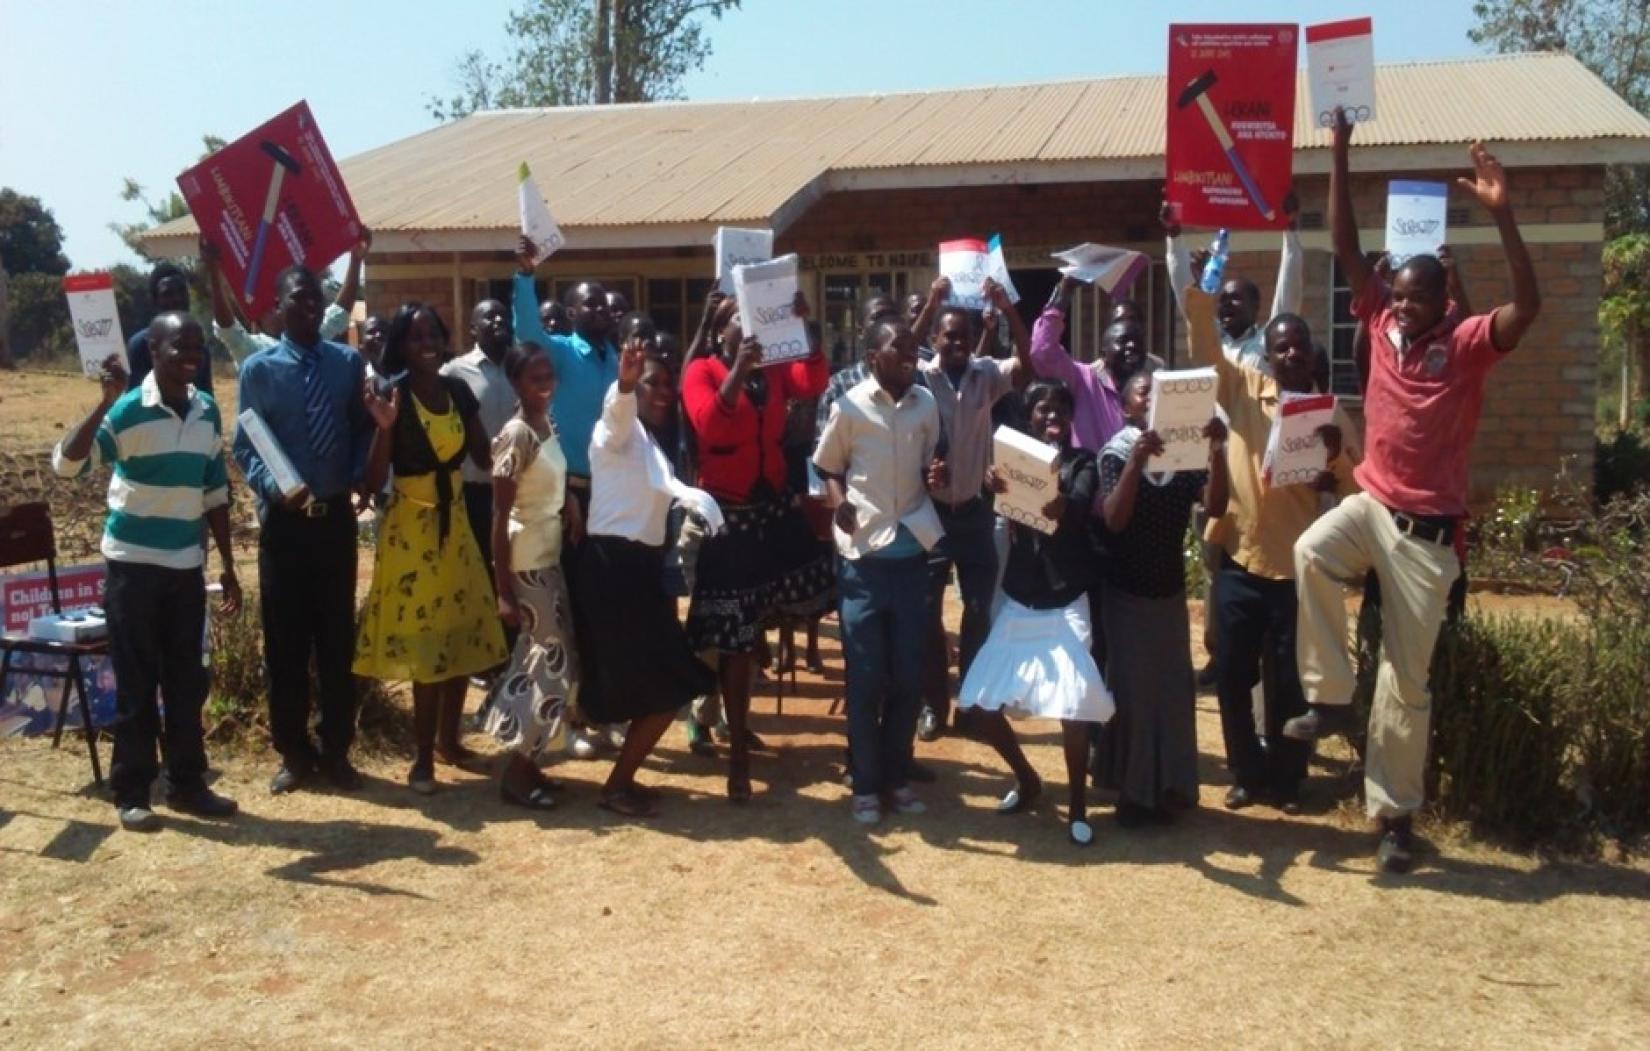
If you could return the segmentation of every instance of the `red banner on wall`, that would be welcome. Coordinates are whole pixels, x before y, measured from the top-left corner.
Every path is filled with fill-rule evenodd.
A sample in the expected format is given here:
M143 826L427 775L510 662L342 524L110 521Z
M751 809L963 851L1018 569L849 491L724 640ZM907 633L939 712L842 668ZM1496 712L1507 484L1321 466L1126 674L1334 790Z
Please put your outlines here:
M288 265L299 263L315 267L326 265L357 243L361 227L355 207L306 103L300 102L178 176L178 185L204 235L221 250L221 275L251 318L258 318L275 304L275 277Z
M1254 24L1250 25L1170 25L1169 34L1167 119L1167 198L1183 225L1237 229L1282 229L1286 224L1282 203L1292 182L1293 126L1297 69L1297 28L1291 24Z

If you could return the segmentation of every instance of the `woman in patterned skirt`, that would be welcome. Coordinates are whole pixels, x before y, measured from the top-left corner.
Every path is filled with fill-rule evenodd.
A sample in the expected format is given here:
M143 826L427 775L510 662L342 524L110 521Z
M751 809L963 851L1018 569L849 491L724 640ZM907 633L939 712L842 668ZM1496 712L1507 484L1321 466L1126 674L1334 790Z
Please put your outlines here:
M730 761L727 788L729 799L741 803L750 798L748 717L754 653L763 630L784 614L807 616L824 610L830 598L833 570L831 554L812 531L787 483L783 439L789 401L818 398L828 382L827 362L818 348L801 347L802 358L764 366L764 346L743 334L735 300L730 296L717 308L711 328L714 352L690 362L683 375L682 401L695 436L699 462L699 485L715 498L726 521L726 533L708 540L701 549L687 623L687 634L696 651L718 650L720 686L730 735ZM796 312L806 315L806 300L798 294Z
M449 336L436 311L422 303L407 303L392 318L383 359L386 374L404 376L384 397L368 382L363 401L377 426L368 458L362 492L378 493L393 465L394 487L378 544L371 588L361 615L353 671L362 677L412 681L417 755L408 775L408 786L422 795L435 791L434 756L442 709L463 705L468 678L501 664L506 658L502 629L494 610L484 564L464 511L459 469L466 454L483 467L491 465L487 441L474 396L463 382L439 375Z
M519 410L504 426L492 444L494 574L500 620L520 629L509 669L495 681L484 728L513 751L500 776L500 796L507 803L532 809L551 809L555 782L540 773L536 760L545 749L559 749L564 744L567 711L576 690L578 666L569 601L560 561L563 538L578 544L584 528L577 501L566 500L566 462L548 412L557 379L549 356L533 344L517 344L506 352L502 366L518 397Z

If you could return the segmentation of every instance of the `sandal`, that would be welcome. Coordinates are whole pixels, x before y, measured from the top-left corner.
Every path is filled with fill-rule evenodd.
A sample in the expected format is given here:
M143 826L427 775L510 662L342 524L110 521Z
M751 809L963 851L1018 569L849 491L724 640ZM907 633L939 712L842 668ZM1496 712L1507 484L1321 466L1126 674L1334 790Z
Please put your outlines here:
M515 790L501 783L500 788L501 799L505 804L525 809L542 811L553 809L555 805L555 799L547 788L540 786L534 787L525 794L520 794Z
M599 807L621 816L636 818L650 818L656 816L657 810L650 801L630 790L612 793L602 793L599 797L597 803Z
M435 778L433 761L418 761L413 764L407 776L408 787L414 792L421 795L433 795L437 790L437 784Z
M1002 797L996 807L996 812L1004 816L1022 813L1030 810L1039 799L1042 789L1042 784L1040 780L1028 786L1022 786L1018 784Z

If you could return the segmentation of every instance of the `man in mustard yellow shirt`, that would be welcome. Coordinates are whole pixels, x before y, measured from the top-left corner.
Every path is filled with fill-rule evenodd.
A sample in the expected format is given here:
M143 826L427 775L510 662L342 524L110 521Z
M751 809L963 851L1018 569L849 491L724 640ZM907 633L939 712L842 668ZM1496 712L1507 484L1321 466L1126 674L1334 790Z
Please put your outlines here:
M1314 394L1315 349L1307 322L1288 312L1273 318L1264 329L1265 360L1271 375L1245 360L1232 361L1222 352L1212 296L1193 286L1184 291L1183 306L1194 364L1217 369L1219 402L1229 417L1228 459L1230 496L1227 514L1209 523L1205 539L1221 549L1219 580L1210 616L1217 619L1215 663L1224 742L1234 782L1224 801L1229 809L1244 808L1264 796L1287 812L1298 812L1299 785L1305 776L1311 747L1282 736L1283 722L1307 710L1296 663L1296 599L1293 544L1322 511L1320 492L1342 497L1356 490L1352 477L1354 454L1347 439L1356 434L1338 406L1334 424L1323 428L1330 466L1314 483L1272 487L1263 476L1263 461L1282 393ZM1251 694L1260 677L1262 653L1270 650L1277 680L1264 717L1265 747L1256 731Z

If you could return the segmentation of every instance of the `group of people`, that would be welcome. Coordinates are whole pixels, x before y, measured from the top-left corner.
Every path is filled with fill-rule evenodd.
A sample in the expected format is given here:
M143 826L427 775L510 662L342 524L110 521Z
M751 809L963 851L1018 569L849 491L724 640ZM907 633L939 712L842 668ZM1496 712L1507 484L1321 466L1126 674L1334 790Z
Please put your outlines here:
M358 676L412 683L415 754L406 779L413 792L435 792L437 762L471 764L461 729L470 679L489 683L479 722L509 751L497 784L504 803L550 809L561 787L540 764L572 739L618 746L599 805L632 818L655 814L659 795L635 775L672 721L686 711L693 750L705 751L717 707L726 726L728 798L751 798L750 694L769 630L840 617L852 819L923 813L913 741L956 731L990 744L1013 775L996 808L1007 815L1034 809L1044 788L1007 716L1061 722L1070 841L1089 844L1088 782L1115 791L1120 825L1167 823L1200 798L1183 542L1197 509L1213 573L1207 625L1234 810L1264 802L1295 813L1313 740L1348 730L1354 675L1345 635L1345 589L1378 577L1385 633L1365 765L1368 808L1381 825L1380 865L1397 872L1411 864L1411 816L1421 804L1429 719L1428 666L1458 563L1469 451L1489 368L1516 345L1539 311L1539 297L1497 161L1477 144L1463 185L1497 222L1512 275L1513 301L1477 316L1437 256L1412 257L1386 279L1362 254L1347 181L1348 123L1335 127L1329 207L1333 244L1364 330L1365 442L1344 419L1322 431L1329 467L1313 485L1271 486L1262 465L1280 401L1325 387L1322 353L1297 309L1300 247L1287 231L1273 314L1262 318L1256 285L1235 275L1209 295L1165 211L1168 260L1194 363L1216 370L1221 411L1208 425L1205 470L1154 471L1164 440L1147 426L1154 365L1139 308L1116 302L1092 364L1075 361L1062 342L1077 284L1064 278L1029 331L1001 287L987 283L985 316L952 303L943 278L902 306L880 295L864 307L861 361L830 375L817 335L806 359L768 365L731 297L714 292L684 353L617 294L586 280L541 310L534 282L535 245L522 238L511 304L484 300L469 315L470 351L452 358L445 319L417 301L362 326L359 349L332 342L370 239L357 246L345 290L328 310L316 274L296 266L279 275L277 309L240 365L240 409L257 415L302 484L283 488L244 424L228 445L257 504L259 590L278 794L322 780L348 792L361 784L350 759ZM204 539L217 543L224 612L242 601L229 543L224 426L212 397L204 336L181 282L146 331L130 377L115 357L104 364L102 402L54 451L62 475L110 463L106 604L117 683L113 785L122 825L147 830L162 720L169 804L185 812L226 817L236 805L207 787L198 713L206 695ZM993 431L1004 422L1054 449L1057 486L1035 527L993 513L1009 482L992 466ZM379 514L371 586L357 611L358 512ZM962 605L955 697L941 603L954 567ZM219 332L241 329L202 248ZM996 356L996 327L1006 326L1011 355Z

